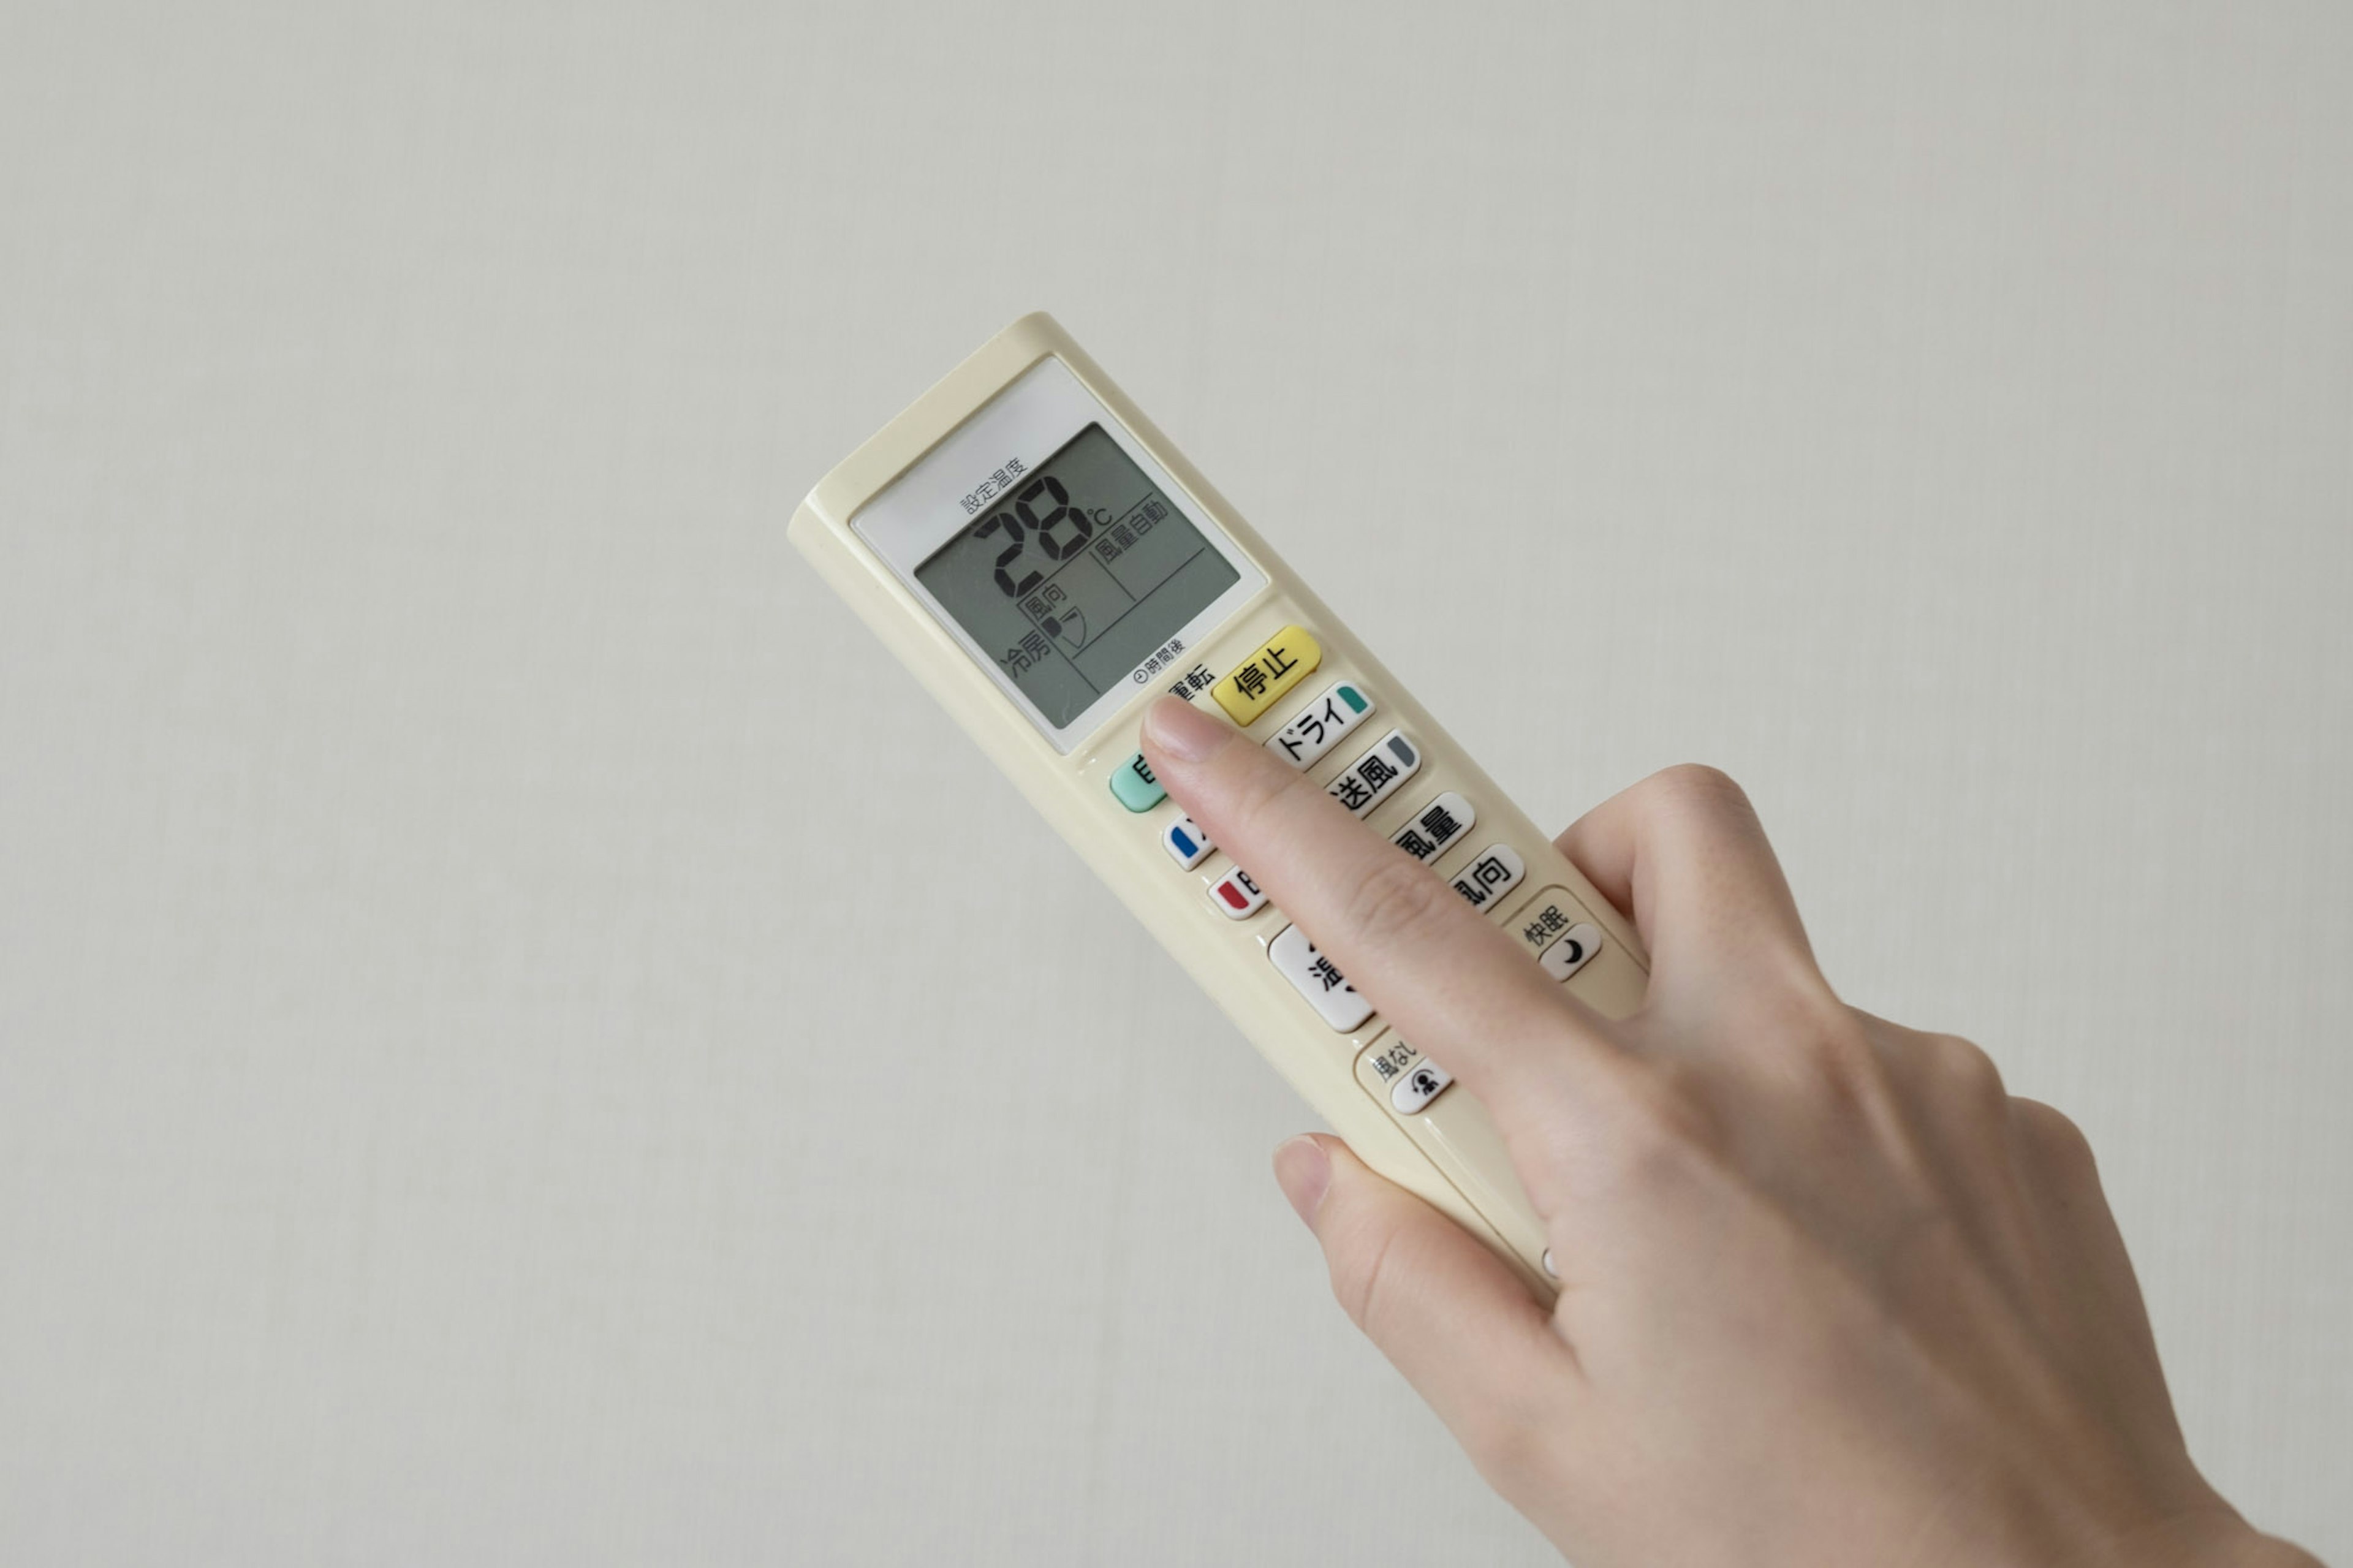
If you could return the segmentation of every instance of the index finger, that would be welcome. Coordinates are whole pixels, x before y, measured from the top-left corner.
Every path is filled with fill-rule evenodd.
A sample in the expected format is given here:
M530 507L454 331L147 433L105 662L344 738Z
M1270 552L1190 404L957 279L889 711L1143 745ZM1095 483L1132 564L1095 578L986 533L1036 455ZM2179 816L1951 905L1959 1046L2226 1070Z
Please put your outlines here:
M1462 901L1429 868L1376 834L1303 773L1291 768L1219 718L1169 695L1148 709L1143 726L1145 755L1163 785L1405 1036L1442 1059L1507 1129L1521 1114L1558 1098L1564 1067L1597 1068L1619 1050L1599 1019L1564 994L1508 935Z

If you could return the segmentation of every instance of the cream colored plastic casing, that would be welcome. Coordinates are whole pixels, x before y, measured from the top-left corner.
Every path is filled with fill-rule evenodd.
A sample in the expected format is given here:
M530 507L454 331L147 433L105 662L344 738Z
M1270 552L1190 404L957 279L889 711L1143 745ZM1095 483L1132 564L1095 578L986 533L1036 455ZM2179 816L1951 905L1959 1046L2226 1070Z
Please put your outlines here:
M1365 818L1387 837L1409 827L1438 795L1453 791L1475 811L1475 821L1429 861L1434 876L1479 885L1471 869L1501 845L1525 864L1525 873L1486 908L1554 972L1578 963L1563 984L1605 1016L1624 1016L1641 1004L1648 964L1628 923L1049 316L1037 312L1001 331L818 483L791 520L790 540L1329 1124L1373 1168L1429 1201L1488 1244L1548 1298L1545 1234L1485 1111L1462 1086L1444 1087L1419 1110L1405 1110L1441 1077L1377 1014L1347 1031L1336 1030L1269 953L1289 921L1271 904L1237 920L1213 902L1210 889L1233 867L1221 852L1184 869L1163 841L1182 810L1171 800L1134 813L1113 795L1111 778L1137 753L1139 717L1152 700L1202 668L1223 681L1287 626L1304 629L1320 647L1320 664L1250 724L1250 738L1262 743L1340 680L1370 697L1372 710L1308 771L1327 786L1396 729L1419 751L1419 770ZM1255 567L1212 605L1223 617L1160 669L1137 668L1125 694L1109 693L1083 719L1094 728L1054 741L911 582L860 530L885 513L943 508L937 537L953 542L997 502L960 508L990 470L955 475L924 460L1049 358L1060 362L1105 429L1167 477L1166 498L1206 534L1229 541L1229 559ZM1036 468L1077 426L1032 450L1004 451L998 458ZM1223 719L1210 689L1184 693ZM1588 928L1565 947L1564 931Z

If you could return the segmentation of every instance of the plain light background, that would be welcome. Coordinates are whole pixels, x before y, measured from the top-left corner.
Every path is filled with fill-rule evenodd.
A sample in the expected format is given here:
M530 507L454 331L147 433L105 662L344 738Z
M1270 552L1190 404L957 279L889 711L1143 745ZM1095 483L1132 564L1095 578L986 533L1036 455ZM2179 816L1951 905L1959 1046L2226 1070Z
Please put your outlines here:
M2199 1459L2257 1522L2353 1554L2353 15L2340 5L501 5L111 7L0 3L0 1558L12 1563L1539 1563L1549 1558L1336 1310L1265 1158L1307 1113L786 549L783 521L819 474L1006 320L1051 308L1537 817L1559 822L1660 765L1698 758L1743 778L1777 837L1829 972L1861 1005L1971 1036L2094 1135Z

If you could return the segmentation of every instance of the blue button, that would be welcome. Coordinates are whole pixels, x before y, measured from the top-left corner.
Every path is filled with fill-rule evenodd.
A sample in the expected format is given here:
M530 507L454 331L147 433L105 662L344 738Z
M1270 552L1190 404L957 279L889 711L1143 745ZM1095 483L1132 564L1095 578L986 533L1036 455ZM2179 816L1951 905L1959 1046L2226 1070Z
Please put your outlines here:
M1182 869L1190 870L1201 863L1215 847L1209 837L1188 816L1169 824L1164 831L1163 845Z
M1110 790L1128 811L1137 813L1146 811L1166 798L1166 790L1157 781L1140 750L1110 775Z

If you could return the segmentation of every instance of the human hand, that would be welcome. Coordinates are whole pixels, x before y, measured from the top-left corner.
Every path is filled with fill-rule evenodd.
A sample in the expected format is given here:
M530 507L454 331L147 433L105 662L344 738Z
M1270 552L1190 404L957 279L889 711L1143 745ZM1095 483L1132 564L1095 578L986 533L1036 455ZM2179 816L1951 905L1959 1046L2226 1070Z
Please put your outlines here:
M1325 1136L1294 1139L1276 1152L1277 1178L1324 1247L1338 1300L1448 1425L1493 1486L1583 1568L1647 1563L2056 1567L2314 1562L2253 1530L2196 1471L2177 1425L2136 1280L2082 1132L2056 1110L2009 1095L1989 1058L1966 1040L1906 1029L1843 1005L1820 972L1770 845L1738 786L1711 769L1672 769L1618 796L1563 834L1560 847L1641 930L1652 961L1641 1011L1613 1022L1579 1005L1441 880L1216 717L1165 697L1146 715L1144 751L1165 786L1394 1023L1488 1106L1546 1228L1563 1288L1550 1312L1482 1245Z

